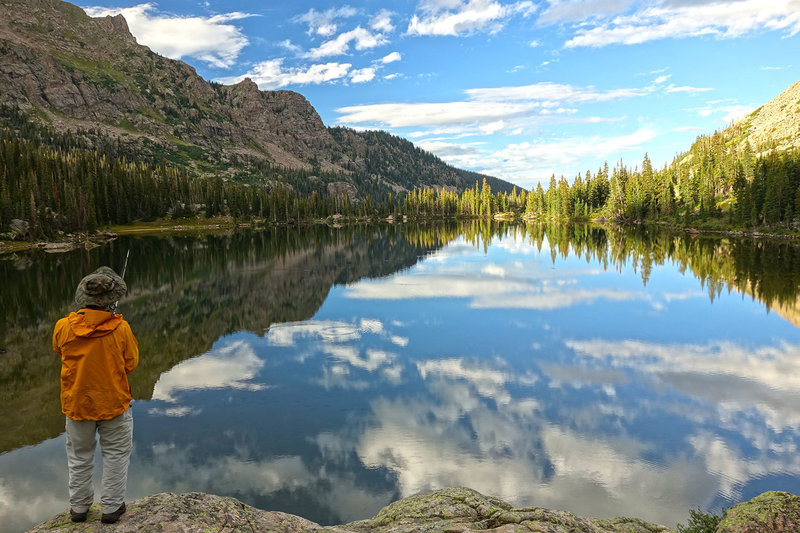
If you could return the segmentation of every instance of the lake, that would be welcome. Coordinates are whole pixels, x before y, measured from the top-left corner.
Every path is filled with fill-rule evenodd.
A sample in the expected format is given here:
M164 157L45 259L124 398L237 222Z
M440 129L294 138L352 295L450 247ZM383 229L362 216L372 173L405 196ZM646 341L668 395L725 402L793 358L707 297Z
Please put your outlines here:
M127 496L129 500L156 493L200 491L235 497L258 508L295 513L325 525L367 518L395 499L446 486L464 485L519 506L554 507L590 517L635 516L672 527L687 520L689 509L718 510L771 489L800 493L800 309L800 243L687 234L641 227L625 231L586 225L514 225L474 222L462 224L285 228L121 238L101 248L49 255L40 251L0 255L0 521L7 532L21 531L67 508L66 457L58 386L60 363L49 347L53 323L67 312L79 278L103 264L120 269L127 249L129 294L119 306L140 342L141 366L130 376L134 397L134 445Z

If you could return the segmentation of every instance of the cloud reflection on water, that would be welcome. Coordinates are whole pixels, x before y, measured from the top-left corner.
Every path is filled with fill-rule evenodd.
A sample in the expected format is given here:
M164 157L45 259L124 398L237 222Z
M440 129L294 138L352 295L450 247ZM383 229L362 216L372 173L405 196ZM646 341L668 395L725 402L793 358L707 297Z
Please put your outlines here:
M303 505L325 518L341 522L366 517L394 498L450 485L465 485L516 504L561 508L585 515L629 514L673 526L692 508L719 504L719 496L736 501L749 483L784 475L800 477L800 413L800 345L778 341L706 341L708 336L680 330L664 319L690 309L698 331L711 324L705 295L691 279L664 285L655 273L645 291L636 275L605 271L571 258L552 263L522 239L503 239L486 253L460 241L406 271L333 289L328 302L312 320L272 324L262 338L242 333L218 340L218 347L161 375L143 423L170 425L169 433L138 433L130 498L162 491L200 490L233 495L254 503ZM10 477L13 494L0 481L0 505L21 507L39 491L48 492L41 505L52 505L57 489L16 483L27 475L17 472ZM202 399L202 391L225 391L225 406L218 406L219 394ZM653 308L659 310L658 322L641 316ZM675 343L658 342L663 330ZM184 418L164 422L162 415ZM600 304L614 303L613 313ZM413 298L430 299L421 306Z
M223 346L195 358L182 362L161 375L154 388L152 399L172 403L177 401L175 396L177 391L218 389L227 388L256 391L265 388L263 384L252 382L265 363L255 353L252 347L243 341L238 341ZM173 416L180 416L192 412L185 409L174 409L164 413Z
M622 290L605 287L579 287L582 278L605 273L603 269L587 268L554 270L548 265L529 259L525 262L515 259L500 263L496 261L476 261L469 255L474 255L475 249L459 243L447 246L411 272L399 273L381 280L365 280L347 287L345 294L347 298L366 300L394 300L450 298L466 298L470 300L470 307L481 309L523 309L550 310L594 303L597 300L624 301L648 298L643 291ZM515 255L531 255L536 249L522 240L506 239L496 244L498 248Z

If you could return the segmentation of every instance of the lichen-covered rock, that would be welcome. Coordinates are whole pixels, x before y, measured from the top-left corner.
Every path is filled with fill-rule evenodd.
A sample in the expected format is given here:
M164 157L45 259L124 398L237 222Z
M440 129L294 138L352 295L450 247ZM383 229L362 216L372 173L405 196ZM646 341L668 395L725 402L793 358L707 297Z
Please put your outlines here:
M786 492L773 491L764 493L747 502L738 504L726 511L725 515L717 528L716 533L793 533L800 532L800 497Z
M417 495L396 502L382 509L374 518L338 526L323 527L311 521L289 514L255 509L234 499L200 493L178 494L164 493L140 499L128 504L128 510L114 526L105 526L99 522L100 512L98 505L92 506L87 523L71 523L68 510L32 529L29 533L102 531L109 530L126 533L151 532L230 532L299 533L311 532L326 533L408 533L469 532L473 531L506 533L672 533L666 528L635 519L621 518L606 520L580 518L565 512L538 508L514 509L503 501L483 495L471 489L454 487Z
M201 493L176 494L162 493L140 499L127 504L127 510L116 524L108 527L100 522L101 511L97 503L91 507L87 522L73 524L67 511L35 527L29 533L59 532L113 531L121 533L168 532L240 532L304 533L321 529L319 525L297 516L279 512L267 512L248 506L233 498L222 497Z
M384 508L372 519L353 523L332 529L362 533L411 533L468 532L473 531L507 533L672 533L668 528L631 518L618 518L607 520L581 518L566 512L540 508L513 509L510 505L500 500L485 496L469 488L454 487L417 495L396 502Z

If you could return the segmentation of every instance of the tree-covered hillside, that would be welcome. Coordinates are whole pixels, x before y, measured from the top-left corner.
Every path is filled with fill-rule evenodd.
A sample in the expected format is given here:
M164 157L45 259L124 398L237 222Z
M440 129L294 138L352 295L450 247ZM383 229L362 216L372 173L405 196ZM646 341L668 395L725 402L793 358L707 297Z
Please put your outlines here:
M558 180L553 176L546 190L539 186L529 195L525 214L535 217L606 217L620 222L657 219L701 222L716 219L733 228L746 228L760 226L800 224L800 149L779 150L774 145L766 144L753 148L747 140L741 142L743 126L736 125L712 135L699 137L689 151L676 157L673 163L661 169L654 169L646 153L640 167L629 168L621 162L610 170L607 163L593 175L590 171L578 176L570 183L563 177Z

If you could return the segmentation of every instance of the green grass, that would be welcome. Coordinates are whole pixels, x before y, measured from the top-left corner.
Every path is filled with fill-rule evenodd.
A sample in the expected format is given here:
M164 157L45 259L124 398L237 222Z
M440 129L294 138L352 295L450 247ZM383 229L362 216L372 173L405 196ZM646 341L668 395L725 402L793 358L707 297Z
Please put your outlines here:
M91 61L83 58L67 55L60 52L56 52L52 55L69 71L79 71L84 73L89 81L95 84L111 89L118 85L122 85L129 88L134 88L125 74L113 67L109 61Z
M118 127L132 133L139 133L139 131L136 127L130 120L126 118L115 124Z

